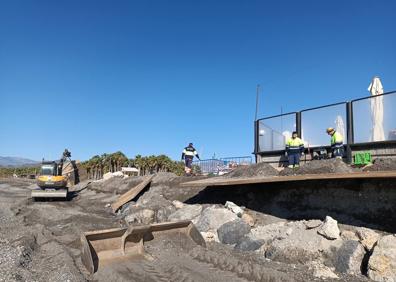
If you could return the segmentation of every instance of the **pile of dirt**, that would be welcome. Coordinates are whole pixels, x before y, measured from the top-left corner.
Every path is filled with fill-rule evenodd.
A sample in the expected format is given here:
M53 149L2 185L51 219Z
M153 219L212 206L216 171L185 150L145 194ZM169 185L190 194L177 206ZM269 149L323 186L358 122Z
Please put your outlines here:
M156 173L155 177L154 177L152 182L154 185L157 184L167 184L173 180L178 177L176 174L169 172L158 172L160 173Z
M256 163L258 164L254 164L247 166L242 166L237 168L224 176L226 178L248 177L269 176L276 176L278 175L278 171L270 165L266 163Z
M391 171L396 170L396 160L394 159L376 159L373 164L374 165L366 166L364 169L363 167L363 171Z
M329 159L325 160L314 160L307 163L303 164L298 168L292 169L286 168L278 174L284 176L298 174L296 175L309 174L315 174L338 173L350 173L354 171L354 169L339 159Z
M113 177L106 180L101 180L92 182L89 186L88 188L95 191L99 192L108 193L112 193L121 194L127 191L137 185L141 182L143 181L143 177L133 177L123 178L117 177Z

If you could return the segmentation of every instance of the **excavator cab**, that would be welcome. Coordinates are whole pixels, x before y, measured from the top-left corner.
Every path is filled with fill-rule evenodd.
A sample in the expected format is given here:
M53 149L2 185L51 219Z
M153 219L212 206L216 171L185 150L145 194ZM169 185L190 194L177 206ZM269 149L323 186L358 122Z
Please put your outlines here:
M40 174L40 176L58 176L62 174L58 173L59 169L58 164L57 166L56 162L44 162L41 167Z

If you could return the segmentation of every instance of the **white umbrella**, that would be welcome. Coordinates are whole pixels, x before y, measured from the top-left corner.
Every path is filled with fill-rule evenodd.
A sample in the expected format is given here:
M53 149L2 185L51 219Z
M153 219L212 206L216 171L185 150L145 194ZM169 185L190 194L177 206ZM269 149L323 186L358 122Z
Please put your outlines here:
M383 108L383 96L377 96L379 97L374 97L370 99L371 113L372 124L371 141L384 141L385 139L384 131L383 126L384 115ZM368 90L372 96L376 96L384 93L383 87L379 77L375 76L372 80L368 88Z
M290 131L286 130L282 132L283 137L284 135L284 138L285 142L284 140L285 144L290 137L291 139L292 133Z
M337 115L335 122L336 131L341 134L344 139L345 139L345 125L343 119L341 115Z

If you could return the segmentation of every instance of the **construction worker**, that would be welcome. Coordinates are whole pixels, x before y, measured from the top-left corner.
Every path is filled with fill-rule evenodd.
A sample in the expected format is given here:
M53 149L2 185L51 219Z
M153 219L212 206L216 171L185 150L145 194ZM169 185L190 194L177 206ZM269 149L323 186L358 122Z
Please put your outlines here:
M327 134L331 136L331 139L330 144L331 142L332 157L342 159L343 155L344 155L343 136L334 129L335 128L330 127L326 129Z
M304 152L304 145L303 141L299 138L297 132L294 131L292 134L292 137L287 140L286 145L285 155L288 157L288 167L291 168L295 168L299 167L300 157Z
M192 167L192 163L194 156L198 158L200 160L199 156L196 150L193 146L193 143L189 143L189 145L188 146L184 148L181 159L185 161L185 171L187 175L190 175Z

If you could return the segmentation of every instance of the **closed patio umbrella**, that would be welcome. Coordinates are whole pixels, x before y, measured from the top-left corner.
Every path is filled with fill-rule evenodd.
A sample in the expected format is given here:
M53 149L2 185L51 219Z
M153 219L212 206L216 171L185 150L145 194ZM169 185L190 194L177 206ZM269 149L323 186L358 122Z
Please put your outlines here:
M337 115L335 122L335 127L337 132L341 134L343 136L344 140L346 139L345 132L345 125L343 119L341 115Z
M379 77L375 76L369 86L368 90L371 94L374 97L370 99L371 115L372 122L371 137L371 141L375 142L376 141L385 141L384 128L383 130L384 113L383 96L377 96L383 94L383 87L381 81Z

